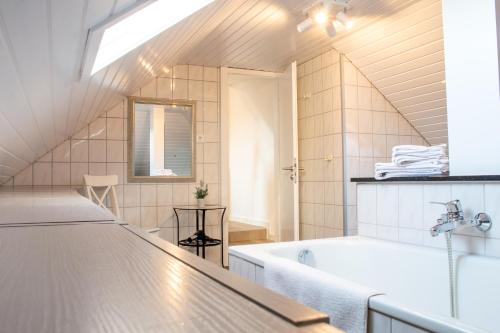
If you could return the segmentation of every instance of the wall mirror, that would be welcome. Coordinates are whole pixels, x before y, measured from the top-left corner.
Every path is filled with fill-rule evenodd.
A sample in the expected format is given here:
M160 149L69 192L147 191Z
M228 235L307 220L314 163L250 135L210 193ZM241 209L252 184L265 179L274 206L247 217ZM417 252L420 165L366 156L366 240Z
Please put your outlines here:
M172 182L178 181L191 182L195 180L195 104L189 101L158 99L154 98L128 97L128 182Z

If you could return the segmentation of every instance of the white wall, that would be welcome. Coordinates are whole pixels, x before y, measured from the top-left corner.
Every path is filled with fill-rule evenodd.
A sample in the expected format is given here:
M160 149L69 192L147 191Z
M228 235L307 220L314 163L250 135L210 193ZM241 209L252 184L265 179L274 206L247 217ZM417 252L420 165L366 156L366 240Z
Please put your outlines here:
M279 139L274 136L277 131L277 82L275 78L257 77L232 74L230 78L228 89L229 99L229 164L231 221L238 221L261 225L265 225L274 220L277 207L276 197L277 185L276 170L278 153L276 145Z
M499 71L495 0L472 1L468 0L443 0L443 19L448 115L450 170L450 175L475 175L500 174L500 156L498 152L500 145L500 120Z

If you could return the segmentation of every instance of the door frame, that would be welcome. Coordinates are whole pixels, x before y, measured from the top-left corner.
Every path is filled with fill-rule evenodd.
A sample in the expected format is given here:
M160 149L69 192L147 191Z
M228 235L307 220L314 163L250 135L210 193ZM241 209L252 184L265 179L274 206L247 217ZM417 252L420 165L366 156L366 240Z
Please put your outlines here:
M221 91L220 124L220 163L221 177L220 181L221 187L221 191L220 196L221 200L221 204L227 207L227 211L226 215L227 219L231 216L231 208L229 203L230 195L229 163L229 108L228 81L230 75L248 75L266 78L275 78L279 77L280 73L251 70L225 67L221 67L220 82Z
M227 207L226 224L231 215L230 198L229 156L229 104L228 83L230 75L248 75L266 78L279 78L283 73L270 72L255 70L242 69L225 67L221 67L220 72L220 94L221 98L220 111L220 189L220 196L221 204ZM293 130L298 136L297 101L297 82L292 82L293 88ZM299 208L297 203L294 207L294 218L296 222L294 225L294 240L298 240L299 232ZM294 197L298 199L298 185L294 187ZM298 156L298 147L294 147L294 156ZM229 237L224 237L226 243ZM226 244L225 249L228 249L228 244ZM226 233L228 229L226 226Z

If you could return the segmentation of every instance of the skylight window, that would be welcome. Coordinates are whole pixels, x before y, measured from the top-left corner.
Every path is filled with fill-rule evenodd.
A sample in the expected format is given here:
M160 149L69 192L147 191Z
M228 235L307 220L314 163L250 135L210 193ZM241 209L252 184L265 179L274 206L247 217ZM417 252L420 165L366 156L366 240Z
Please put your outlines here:
M91 76L95 73L142 44L214 1L215 0L185 0L181 1L165 0L157 0L130 14L106 27L103 33L91 71Z

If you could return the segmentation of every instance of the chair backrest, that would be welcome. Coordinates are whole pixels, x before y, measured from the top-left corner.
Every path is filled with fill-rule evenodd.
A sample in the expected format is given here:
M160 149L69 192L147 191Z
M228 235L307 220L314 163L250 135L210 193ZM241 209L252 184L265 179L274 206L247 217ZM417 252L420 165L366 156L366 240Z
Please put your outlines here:
M89 200L94 201L101 207L106 208L105 203L106 196L109 195L111 200L112 212L117 218L121 218L115 186L118 185L118 176L114 175L100 176L84 175L84 184L86 191L87 196ZM94 188L105 188L103 193L100 195L97 194Z

